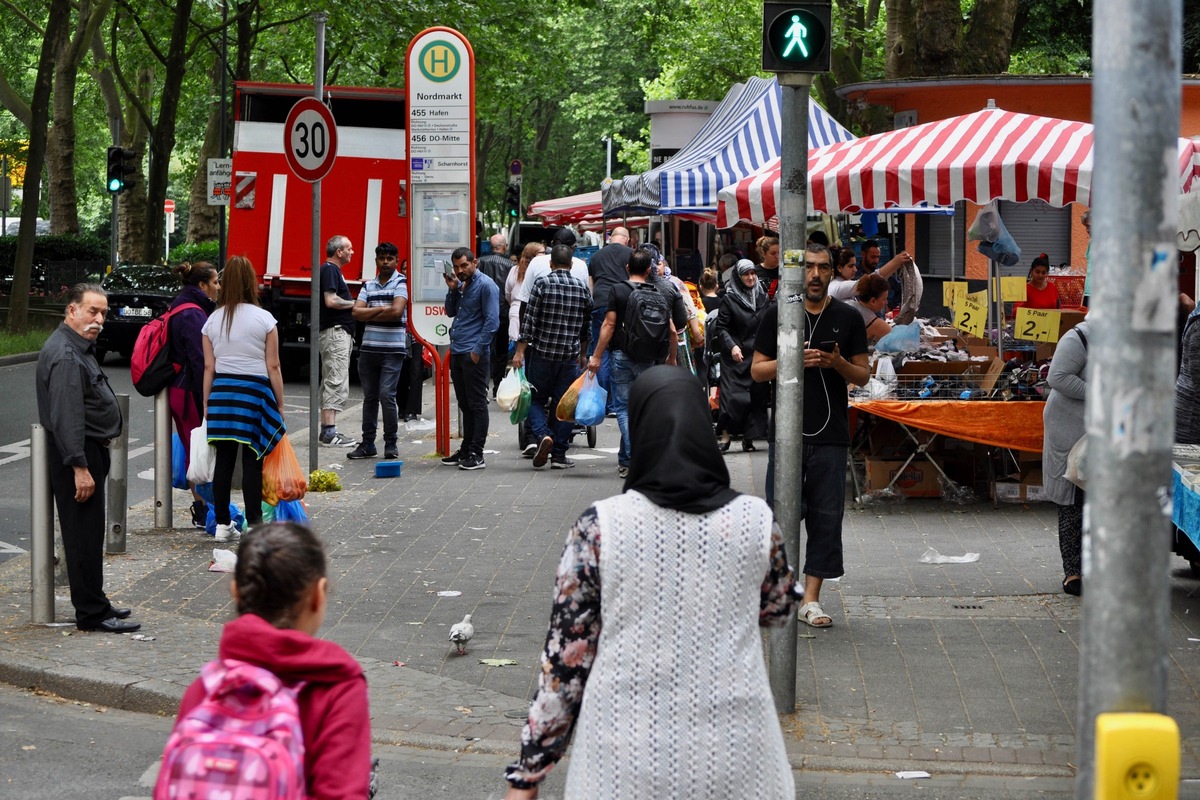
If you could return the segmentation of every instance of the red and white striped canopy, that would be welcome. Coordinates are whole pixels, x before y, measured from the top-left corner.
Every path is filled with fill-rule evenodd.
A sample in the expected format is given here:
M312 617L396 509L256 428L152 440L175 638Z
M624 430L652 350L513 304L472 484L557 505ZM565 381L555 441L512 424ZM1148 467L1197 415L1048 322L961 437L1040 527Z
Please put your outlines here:
M529 216L540 217L545 225L563 225L573 223L592 216L599 217L601 212L601 191L597 191L541 201L531 204L528 211Z
M1021 203L1035 198L1059 207L1074 203L1090 205L1093 150L1092 124L1021 114L997 109L986 110L831 145L809 151L808 191L810 208L831 213L898 206L947 205L964 199L981 205L997 198ZM726 228L744 220L761 224L776 215L780 166L776 163L719 192L718 218ZM1192 141L1179 139L1180 188L1184 193L1200 187L1200 158Z

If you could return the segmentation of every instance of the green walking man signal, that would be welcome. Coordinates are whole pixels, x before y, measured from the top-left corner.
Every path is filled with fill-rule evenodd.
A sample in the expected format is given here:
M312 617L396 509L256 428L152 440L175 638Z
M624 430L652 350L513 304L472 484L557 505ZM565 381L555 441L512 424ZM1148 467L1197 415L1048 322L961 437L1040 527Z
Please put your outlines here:
M778 72L822 73L829 71L830 59L831 0L788 3L765 3L763 21L763 70Z

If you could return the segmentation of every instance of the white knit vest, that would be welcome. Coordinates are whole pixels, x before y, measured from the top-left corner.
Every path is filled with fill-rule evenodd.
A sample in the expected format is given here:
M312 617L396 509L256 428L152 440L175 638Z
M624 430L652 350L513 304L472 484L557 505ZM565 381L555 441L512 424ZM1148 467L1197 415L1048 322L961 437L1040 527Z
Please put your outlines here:
M769 569L771 514L762 499L744 495L711 514L695 515L661 508L634 491L596 503L601 536L599 570L602 598L602 628L596 658L588 679L571 752L566 800L687 800L745 798L793 800L796 791L769 689L758 626L761 585Z

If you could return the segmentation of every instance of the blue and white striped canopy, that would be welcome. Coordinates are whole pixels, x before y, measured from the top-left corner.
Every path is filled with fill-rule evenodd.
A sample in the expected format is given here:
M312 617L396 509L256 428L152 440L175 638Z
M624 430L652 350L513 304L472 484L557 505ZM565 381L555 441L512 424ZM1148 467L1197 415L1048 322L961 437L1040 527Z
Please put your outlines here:
M781 91L776 79L751 78L744 84L736 84L689 144L662 166L639 175L628 176L615 182L603 191L603 209L605 214L625 212L657 214L716 212L719 189L746 177L781 154ZM809 102L809 149L855 138L810 97Z

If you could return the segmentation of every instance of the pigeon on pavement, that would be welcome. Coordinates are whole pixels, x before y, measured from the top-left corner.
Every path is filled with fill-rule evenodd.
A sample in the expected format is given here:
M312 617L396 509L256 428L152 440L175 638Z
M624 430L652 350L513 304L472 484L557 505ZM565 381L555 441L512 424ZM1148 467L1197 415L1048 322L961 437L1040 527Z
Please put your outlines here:
M461 622L452 626L449 633L449 641L453 642L456 646L458 654L462 655L466 653L466 644L470 641L474 634L474 628L471 622L471 614L466 614Z

